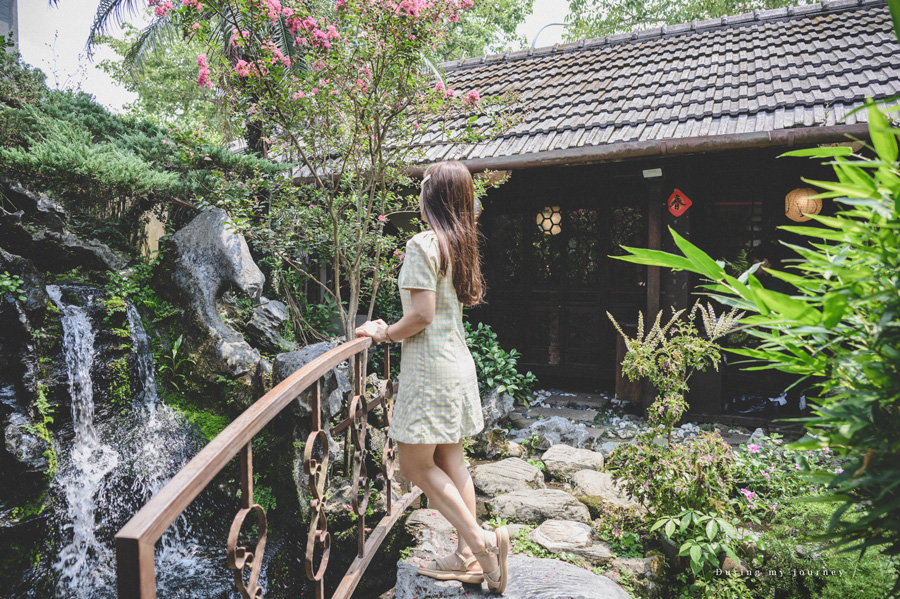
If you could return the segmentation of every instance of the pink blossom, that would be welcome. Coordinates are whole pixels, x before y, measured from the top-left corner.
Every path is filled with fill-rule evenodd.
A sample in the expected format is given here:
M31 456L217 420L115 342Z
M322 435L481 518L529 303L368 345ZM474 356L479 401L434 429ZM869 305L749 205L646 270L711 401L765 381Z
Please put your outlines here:
M251 64L244 60L239 60L235 66L235 73L242 77L246 77L250 75L251 69Z
M198 23L194 23L191 27L192 27L192 29L196 31L200 29L201 27L202 26Z
M800 464L796 464L795 462L794 466L795 470L801 470L801 468L802 468Z
M467 95L465 99L465 104L470 105L475 105L481 100L479 93L475 90L471 90Z
M346 0L337 0L335 6L336 9L341 9L347 7L347 3Z
M461 7L463 10L467 10L471 9L474 4L473 0L461 0Z
M293 100L297 100L301 99L305 97L305 93L301 90L294 93L293 98Z
M173 3L169 0L160 1L158 0L150 0L149 5L151 7L155 7L154 12L155 16L161 18L165 16L169 12L174 9Z
M779 504L776 502L770 505L770 509L775 510Z
M281 11L281 5L280 0L267 0L268 8L268 16L270 20L274 23L278 18Z
M369 86L368 82L367 82L361 78L356 79L356 84L360 89L363 93L364 93L368 91Z
M836 474L840 474L843 473L844 470L842 468L838 468L834 470L835 475Z
M339 34L335 25L329 25L326 29L326 35L327 39L332 40L341 38Z
M755 505L751 503L749 505L748 503L748 508L751 509L755 509Z
M208 66L207 58L207 54L203 53L204 54L199 54L197 57L196 64L201 67L206 66Z
M319 93L319 89L314 87L310 91L310 95L315 95Z
M445 92L445 96L453 98L457 98L457 92L453 89L447 89Z
M454 22L452 23L457 23L459 22L459 18L458 14L454 13L453 13L448 16L449 21Z
M747 448L749 453L759 453L759 452L761 448L759 445L750 443Z
M435 84L434 89L435 91L439 92L444 91L445 87L443 83L439 81Z
M748 501L752 500L755 494L755 493L747 489L743 488L739 490L745 497Z
M382 214L377 217L378 221L383 222L387 221L386 220L386 216Z

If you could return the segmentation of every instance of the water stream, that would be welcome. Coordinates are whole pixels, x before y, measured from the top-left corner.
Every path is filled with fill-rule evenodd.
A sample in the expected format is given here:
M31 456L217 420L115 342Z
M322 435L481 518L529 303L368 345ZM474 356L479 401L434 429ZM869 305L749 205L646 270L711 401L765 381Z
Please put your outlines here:
M113 534L199 450L202 444L194 428L177 412L159 400L150 341L136 309L129 304L127 312L137 376L132 405L99 424L95 419L93 384L91 372L98 354L95 344L95 329L87 308L96 298L91 289L80 287L78 292L82 305L68 304L60 287L51 285L46 289L61 312L64 346L75 436L69 450L61 452L59 469L53 485L66 506L59 510L62 545L54 566L59 574L57 596L74 599L102 599L115 597L115 558ZM196 523L204 509L209 514L211 506L201 499L176 521L157 545L156 567L159 597L219 597L232 587L222 559L223 540Z

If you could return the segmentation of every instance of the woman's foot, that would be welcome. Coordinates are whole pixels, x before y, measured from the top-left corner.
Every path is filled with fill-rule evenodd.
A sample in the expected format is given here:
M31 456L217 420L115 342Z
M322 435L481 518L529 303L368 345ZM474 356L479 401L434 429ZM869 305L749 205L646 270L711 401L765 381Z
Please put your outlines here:
M509 537L506 526L496 528L494 532L484 531L485 550L472 553L481 564L484 574L484 579L490 591L501 594L505 591L508 581L507 557L509 549Z
M458 580L465 583L480 584L484 579L482 569L474 556L462 554L458 551L451 555L439 558L424 563L417 569L417 573L441 580Z

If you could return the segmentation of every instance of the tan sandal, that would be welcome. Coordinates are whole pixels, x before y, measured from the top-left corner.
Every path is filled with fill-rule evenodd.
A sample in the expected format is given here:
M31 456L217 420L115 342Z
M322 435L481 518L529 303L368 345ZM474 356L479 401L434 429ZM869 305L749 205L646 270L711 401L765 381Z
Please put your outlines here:
M464 583L477 584L481 584L484 579L483 572L479 571L471 571L467 569L478 560L474 557L465 558L458 550L454 554L459 558L462 563L462 569L453 568L447 557L438 557L436 560L427 562L417 569L417 573L439 580L457 580Z
M484 536L485 550L473 554L476 558L480 556L487 556L488 552L497 554L498 562L498 566L491 572L484 572L483 577L490 591L501 595L506 589L508 581L508 569L507 560L509 548L509 536L506 526L501 526L494 530L496 537L496 543L492 546L489 545L488 538L486 532Z

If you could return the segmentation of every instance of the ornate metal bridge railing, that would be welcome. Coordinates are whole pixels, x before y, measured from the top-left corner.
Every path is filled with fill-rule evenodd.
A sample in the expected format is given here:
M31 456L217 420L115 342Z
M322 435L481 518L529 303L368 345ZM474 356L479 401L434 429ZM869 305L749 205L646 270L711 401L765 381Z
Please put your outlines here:
M116 535L118 598L123 599L152 599L156 597L154 547L162 535L233 457L240 452L241 476L241 508L233 521L227 541L227 566L234 570L236 586L245 599L259 599L263 594L258 582L266 540L266 513L253 499L252 438L300 394L315 385L312 404L312 430L305 445L304 468L309 478L311 518L306 554L307 577L315 583L317 599L324 599L324 578L330 551L330 540L325 511L325 495L328 464L328 441L321 411L321 377L343 361L352 358L354 387L346 419L331 429L332 436L348 431L353 451L353 509L357 517L358 553L331 598L345 599L351 596L373 555L401 514L422 492L414 486L396 501L392 501L391 484L394 472L393 440L386 436L382 468L387 515L365 536L365 515L371 483L365 465L365 441L368 412L383 404L384 426L389 428L393 387L390 377L390 352L385 348L385 378L377 398L367 402L364 390L366 356L372 342L370 338L362 338L340 345L301 368L259 399L210 442L163 487ZM257 516L258 542L252 552L237 543L242 524L252 512Z

